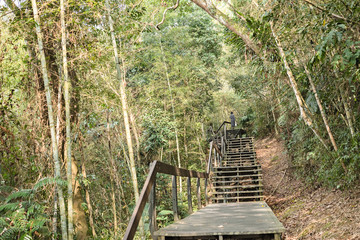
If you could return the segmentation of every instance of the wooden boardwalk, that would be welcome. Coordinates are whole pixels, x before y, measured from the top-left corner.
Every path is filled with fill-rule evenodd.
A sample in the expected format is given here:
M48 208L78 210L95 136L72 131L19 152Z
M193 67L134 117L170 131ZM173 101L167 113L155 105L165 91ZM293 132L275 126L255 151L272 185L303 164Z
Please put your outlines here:
M278 220L268 205L262 201L255 202L248 202L220 204L211 204L191 215L170 225L155 232L154 235L160 239L240 239L239 236L246 239L257 239L261 234L262 240L267 234L269 239L280 239L280 234L285 231L284 227Z
M149 227L153 239L162 240L180 240L203 239L212 240L216 239L223 240L237 239L248 240L280 240L285 229L276 217L269 206L263 200L263 190L261 166L257 160L252 137L242 137L245 132L241 129L235 130L227 130L225 125L230 123L225 121L213 135L210 145L207 168L207 172L198 172L179 168L160 162L153 162L141 194L131 218L123 240L133 240L147 200L149 200ZM156 173L168 174L172 175L172 209L175 222L168 226L158 230L156 204L163 199L156 199ZM189 216L180 220L179 211L177 183L179 177L187 177L187 200ZM198 211L193 213L192 204L193 200L192 195L191 178L197 178L196 191ZM201 209L202 205L201 183L200 179L204 179L204 199L207 206Z

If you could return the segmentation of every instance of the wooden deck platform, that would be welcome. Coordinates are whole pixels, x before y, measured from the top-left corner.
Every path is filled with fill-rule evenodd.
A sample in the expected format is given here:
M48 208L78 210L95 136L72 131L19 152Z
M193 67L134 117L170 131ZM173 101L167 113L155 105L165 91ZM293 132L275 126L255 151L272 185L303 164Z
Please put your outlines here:
M285 229L275 216L269 206L264 201L257 201L259 202L224 203L209 205L193 214L166 227L154 232L154 236L160 239L240 239L244 238L249 239L280 239L280 234L285 231ZM267 236L263 238L262 236Z

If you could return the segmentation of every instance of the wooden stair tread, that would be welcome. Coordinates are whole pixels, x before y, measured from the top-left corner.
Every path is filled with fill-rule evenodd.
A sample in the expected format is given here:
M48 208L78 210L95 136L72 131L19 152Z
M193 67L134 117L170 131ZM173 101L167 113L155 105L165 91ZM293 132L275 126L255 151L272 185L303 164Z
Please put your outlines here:
M243 194L250 193L248 194L253 193L261 193L264 191L262 190L252 190L248 191L240 191L224 192L217 192L215 191L211 193L214 194L221 195L224 194Z
M247 179L243 180L237 180L221 181L213 181L213 184L218 184L233 183L237 183L241 184L239 183L255 182L260 182L264 180L262 179Z
M217 174L225 174L234 173L238 173L253 172L260 172L263 170L259 168L259 169L242 170L230 171L225 171L227 172L221 171L215 171L212 173ZM227 176L229 176L228 174Z
M242 175L226 176L214 176L211 178L215 179L230 178L230 177L237 178L252 177L262 177L262 174L252 174L248 175Z
M253 165L245 166L247 165L237 166L226 166L214 167L214 169L224 169L226 172L226 169L235 169L239 168L254 167L261 167L261 165L255 164L257 165Z
M253 185L245 185L229 186L214 186L215 189L227 189L242 188L242 189L249 188L263 187L263 185L261 184L257 184Z

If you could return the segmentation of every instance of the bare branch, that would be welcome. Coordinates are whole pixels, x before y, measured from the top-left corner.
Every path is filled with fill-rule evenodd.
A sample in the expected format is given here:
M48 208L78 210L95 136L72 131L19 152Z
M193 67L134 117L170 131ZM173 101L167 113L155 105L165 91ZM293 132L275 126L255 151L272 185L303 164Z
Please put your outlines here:
M308 0L302 0L305 2L317 9L319 10L327 13L332 17L336 19L343 20L348 22L352 22L351 20L347 19L346 18L339 15L333 13L329 13L329 11L324 8L321 7Z
M161 22L160 22L154 27L158 30L160 30L159 27L160 25L164 23L166 15L166 12L169 10L175 10L179 5L179 0L177 0L176 4L171 7L170 7L164 10L166 11L163 12L163 16Z

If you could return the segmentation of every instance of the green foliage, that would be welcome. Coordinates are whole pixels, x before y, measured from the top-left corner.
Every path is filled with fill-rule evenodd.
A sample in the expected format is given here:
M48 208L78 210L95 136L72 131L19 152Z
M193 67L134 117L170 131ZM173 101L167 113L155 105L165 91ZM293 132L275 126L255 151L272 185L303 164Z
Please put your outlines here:
M47 224L49 221L49 217L46 212L47 207L42 203L36 200L36 195L40 193L39 190L44 187L50 184L54 184L56 182L64 183L64 181L56 180L53 178L43 178L35 184L32 189L24 189L16 191L12 191L12 189L7 189L11 191L5 199L1 201L0 210L1 215L0 220L0 233L1 231L0 240L11 239L33 239L34 236L45 238L50 237L51 232L49 230Z
M154 109L153 111L145 115L142 119L142 129L143 127L142 141L141 141L144 147L144 150L146 153L157 152L160 148L167 147L167 139L174 138L174 123L170 120L170 116L165 112L164 112L159 109Z

